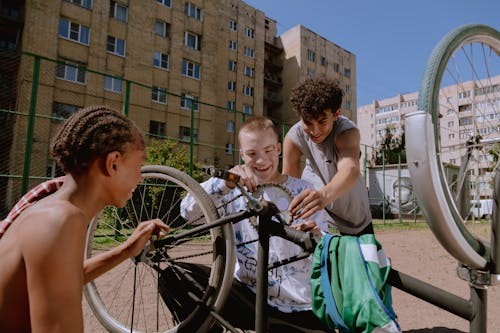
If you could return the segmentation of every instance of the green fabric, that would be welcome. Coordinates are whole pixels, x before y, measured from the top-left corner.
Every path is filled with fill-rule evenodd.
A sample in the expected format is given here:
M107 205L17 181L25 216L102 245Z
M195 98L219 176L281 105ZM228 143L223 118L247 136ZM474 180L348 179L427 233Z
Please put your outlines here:
M337 236L332 239L329 247L330 283L337 307L338 312L352 333L370 333L376 328L381 328L383 332L400 332L399 327L396 321L392 319L395 315L392 306L391 289L387 281L390 270L390 261L383 253L381 246L372 234L367 234L359 237L353 236ZM311 276L312 304L313 312L320 319L333 331L335 327L327 313L320 281L320 259L324 244L322 239L317 246L314 253ZM369 273L373 286L380 298L378 300L367 277ZM366 260L366 268L361 252L360 247ZM383 307L379 302L383 302Z

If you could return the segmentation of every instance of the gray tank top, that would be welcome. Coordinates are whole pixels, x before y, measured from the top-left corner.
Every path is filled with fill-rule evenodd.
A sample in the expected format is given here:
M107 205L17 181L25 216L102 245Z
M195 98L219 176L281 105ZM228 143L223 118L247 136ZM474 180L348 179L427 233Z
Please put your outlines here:
M298 122L288 131L287 136L296 146L302 153L306 159L306 164L302 174L302 178L310 182L318 189L327 184L337 172L338 152L335 144L335 140L337 136L347 130L357 127L351 120L343 116L339 116L330 134L322 143L318 144L311 141L309 137L304 131L301 122ZM355 234L361 231L372 222L368 198L368 192L364 181L360 174L357 182L351 190L342 197L329 204L326 208L334 220L336 226L342 233Z

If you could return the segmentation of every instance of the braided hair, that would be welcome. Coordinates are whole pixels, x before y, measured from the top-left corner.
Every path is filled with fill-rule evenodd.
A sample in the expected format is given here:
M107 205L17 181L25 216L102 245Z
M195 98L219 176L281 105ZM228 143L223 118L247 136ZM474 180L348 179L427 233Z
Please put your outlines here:
M145 146L143 137L139 130L133 122L122 114L107 107L103 106L93 106L81 109L68 118L59 130L51 143L50 152L52 156L65 173L79 174L86 171L92 162L101 157L105 156L111 152L116 151L124 154L130 145L142 150Z

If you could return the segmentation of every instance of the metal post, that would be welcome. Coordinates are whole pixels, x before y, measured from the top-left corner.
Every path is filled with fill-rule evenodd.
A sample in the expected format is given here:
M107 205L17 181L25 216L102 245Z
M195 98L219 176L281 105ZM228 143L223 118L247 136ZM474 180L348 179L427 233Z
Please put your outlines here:
M495 175L493 185L493 206L491 230L491 274L500 274L500 210L500 166L498 163L495 169Z
M399 152L398 155L398 189L399 215L399 222L402 223L402 219L401 200L401 152Z
M472 304L474 311L474 315L470 322L470 333L487 333L487 288L483 286L477 286L470 284L470 296Z
M383 199L382 203L383 203L382 209L383 217L383 222L385 225L386 219L385 202L386 198L385 197L386 193L385 184L385 153L386 152L382 151L382 156L383 178L383 183L382 181L383 189Z
M367 145L364 145L364 173L365 187L367 187L368 186L367 181Z
M124 102L123 111L124 115L128 117L129 116L130 102L130 88L131 84L130 80L126 80L125 83L126 87L125 92L125 98Z
M37 100L39 80L40 64L40 57L36 56L34 59L33 77L31 93L30 108L29 107L28 125L26 139L26 149L24 161L22 181L22 194L24 194L28 191L30 170L31 156L33 142L35 119Z
M267 273L269 257L269 238L270 236L266 221L263 221L262 214L259 218L260 222L258 227L259 241L258 251L257 272L256 300L255 311L255 333L263 333L267 332L267 312L266 310L268 294L268 273Z
M190 150L189 163L189 175L193 177L193 165L194 145L194 101L195 100L191 99L190 110L190 145L189 152ZM185 98L187 97L183 97L181 98Z

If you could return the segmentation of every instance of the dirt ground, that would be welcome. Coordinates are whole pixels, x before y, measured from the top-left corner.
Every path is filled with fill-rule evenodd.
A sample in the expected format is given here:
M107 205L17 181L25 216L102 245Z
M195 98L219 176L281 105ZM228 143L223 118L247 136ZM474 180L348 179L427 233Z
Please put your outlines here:
M403 230L381 231L376 232L377 238L382 245L386 253L391 259L393 267L400 272L407 274L466 299L469 299L469 288L466 282L457 277L456 272L457 262L452 256L448 254L438 242L430 230L425 228L416 230ZM465 320L393 287L393 305L398 317L398 321L403 331L407 333L454 333L469 332L469 323ZM500 332L500 316L498 315L500 307L500 286L489 287L487 294L488 298L487 328L489 333ZM84 313L85 333L106 332L95 318L84 299L83 303ZM489 226L479 225L473 225L472 230L480 237L489 238L487 231Z

